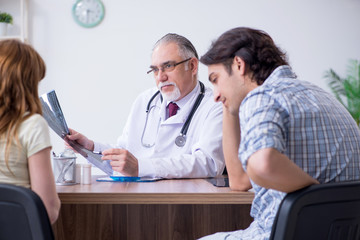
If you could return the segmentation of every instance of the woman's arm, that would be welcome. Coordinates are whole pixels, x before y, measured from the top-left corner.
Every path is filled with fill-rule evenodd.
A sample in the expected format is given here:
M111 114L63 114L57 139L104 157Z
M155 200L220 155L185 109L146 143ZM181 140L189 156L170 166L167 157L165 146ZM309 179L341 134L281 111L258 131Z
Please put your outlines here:
M54 177L51 165L50 157L50 153L51 147L42 150L29 157L28 162L29 166L30 180L32 190L39 195L43 202L47 211L51 224L52 224L56 221L58 217L61 204L56 189Z
M251 189L251 184L249 178L247 174L244 170L241 162L239 159L238 154L240 142L240 134L239 115L231 114L227 108L223 107L223 139L222 141L225 161L228 174L229 178L229 184L231 189L236 190L241 190L245 191Z

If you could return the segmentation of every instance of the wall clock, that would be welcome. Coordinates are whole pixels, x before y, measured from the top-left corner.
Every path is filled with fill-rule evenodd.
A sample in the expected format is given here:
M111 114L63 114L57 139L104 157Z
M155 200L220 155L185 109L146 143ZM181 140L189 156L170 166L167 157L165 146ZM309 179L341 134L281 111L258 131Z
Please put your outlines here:
M79 25L88 28L94 27L98 25L103 20L105 12L104 6L101 0L77 0L72 9L72 13L75 20Z

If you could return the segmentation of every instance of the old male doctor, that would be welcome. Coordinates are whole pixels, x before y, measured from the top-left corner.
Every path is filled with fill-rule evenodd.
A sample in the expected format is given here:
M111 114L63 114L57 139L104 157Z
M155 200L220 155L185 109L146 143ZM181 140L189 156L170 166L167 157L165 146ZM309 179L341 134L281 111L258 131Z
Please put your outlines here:
M222 174L225 167L222 146L222 104L213 102L211 89L207 88L197 79L198 67L198 55L192 43L184 37L176 34L167 34L158 41L153 48L151 64L148 74L153 74L156 82L157 87L148 90L139 95L133 104L129 117L121 135L118 139L117 144L113 146L98 143L71 129L69 139L74 140L91 151L102 152L104 160L109 160L113 170L127 176L174 178L197 178L212 177Z

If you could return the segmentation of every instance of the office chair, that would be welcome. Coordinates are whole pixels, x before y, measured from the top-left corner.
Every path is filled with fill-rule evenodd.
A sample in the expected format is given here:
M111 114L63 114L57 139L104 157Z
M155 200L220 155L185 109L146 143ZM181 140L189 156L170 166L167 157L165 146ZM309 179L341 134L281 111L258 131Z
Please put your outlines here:
M270 240L355 240L360 240L360 182L340 182L336 183L332 183L313 185L286 195L280 206L272 228Z
M54 239L53 231L44 204L38 195L31 190L23 187L7 184L0 184L0 239L3 240L50 240Z

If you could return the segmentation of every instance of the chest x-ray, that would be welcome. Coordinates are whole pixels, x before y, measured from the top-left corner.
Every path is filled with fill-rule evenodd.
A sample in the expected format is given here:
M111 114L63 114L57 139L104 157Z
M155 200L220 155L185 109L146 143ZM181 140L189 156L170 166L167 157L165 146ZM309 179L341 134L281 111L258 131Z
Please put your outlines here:
M106 174L111 175L113 171L110 165L105 161L101 161L101 155L92 152L86 149L82 146L77 143L77 142L69 140L66 136L70 134L69 130L62 111L56 94L55 90L53 90L40 96L40 100L42 105L43 115L51 129L56 133L75 150L84 157L91 163L106 173Z

